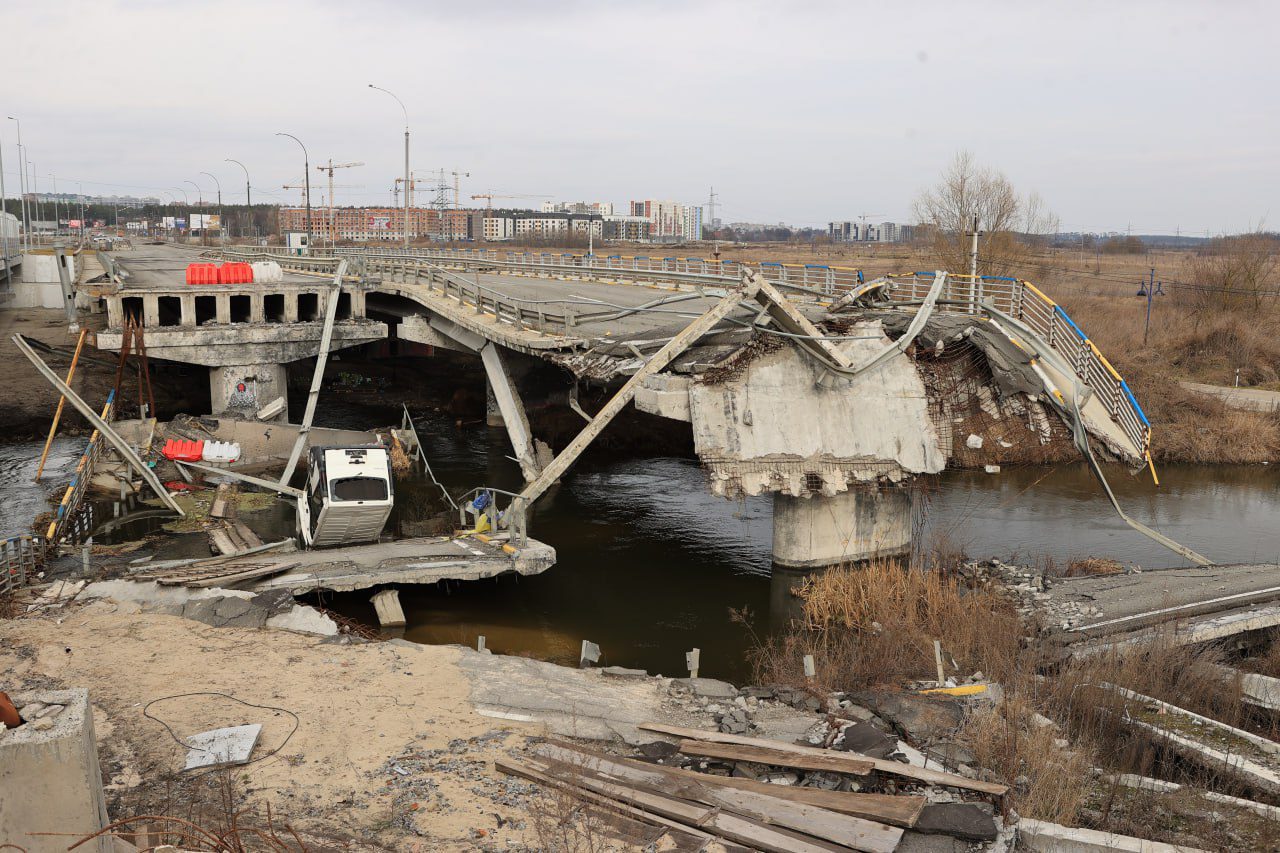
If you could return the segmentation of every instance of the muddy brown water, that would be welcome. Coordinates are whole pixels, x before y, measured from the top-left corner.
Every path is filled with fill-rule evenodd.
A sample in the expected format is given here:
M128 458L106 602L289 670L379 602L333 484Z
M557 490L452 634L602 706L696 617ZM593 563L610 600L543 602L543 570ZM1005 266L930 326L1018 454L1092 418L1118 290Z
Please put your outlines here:
M695 458L627 457L590 452L536 508L530 533L557 548L558 564L542 575L402 588L401 599L409 624L404 635L415 642L473 644L483 634L490 649L575 664L583 638L600 644L604 663L682 675L685 650L700 647L703 674L743 681L750 676L743 654L751 642L750 632L730 618L730 609L747 609L761 635L785 623L795 609L790 589L804 575L771 567L771 501L767 496L731 502L711 496ZM1123 525L1083 466L1007 469L997 475L964 471L948 472L927 490L921 542L961 549L973 556L1028 560L1050 558L1061 564L1077 557L1105 556L1147 568L1181 565L1181 559ZM1272 467L1169 466L1161 469L1161 487L1154 488L1148 474L1109 472L1119 500L1132 515L1220 562L1280 562L1280 488ZM503 431L474 426L458 428L449 416L428 413L417 420L436 476L455 493L480 484L519 490L519 474ZM65 483L84 439L64 439L56 447L53 480L39 487L30 482L39 445L0 445L0 467L5 499L0 504L0 530L24 531L58 481ZM398 410L325 405L317 422L330 427L398 422ZM433 487L424 479L399 486L397 496L417 511L443 508ZM376 625L367 592L327 596L326 606ZM250 521L265 534L291 532L289 513L278 509ZM202 535L177 537L163 556L195 556L208 547Z

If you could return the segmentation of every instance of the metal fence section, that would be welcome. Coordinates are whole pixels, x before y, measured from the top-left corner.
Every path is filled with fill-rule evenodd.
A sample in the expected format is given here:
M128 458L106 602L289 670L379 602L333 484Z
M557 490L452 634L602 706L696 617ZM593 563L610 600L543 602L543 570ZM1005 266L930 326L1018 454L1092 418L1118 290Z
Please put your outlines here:
M686 282L696 285L736 284L740 278L741 265L738 261L668 256L587 255L565 252L525 252L490 250L451 249L356 248L312 249L310 256L301 256L284 247L250 247L243 249L228 249L227 252L260 254L265 258L320 259L352 254L369 259L378 258L426 261L462 269L496 265L509 275L536 274L582 277L585 272L592 278L644 281L656 279L668 282ZM761 274L771 283L836 296L855 287L864 280L861 271L855 268L828 265L766 262L759 265Z
M1149 453L1151 432L1150 423L1125 380L1063 309L1032 284L1023 280L1005 277L956 275L948 277L938 310L954 313L980 314L987 308L993 308L1020 321L1033 330L1069 364L1081 380L1097 394L1111 416L1145 457ZM933 282L934 273L917 272L910 274L888 277L889 285L883 292L891 301L906 303L922 300Z
M79 542L88 536L92 526L91 507L84 506L84 496L92 479L95 467L107 443L95 429L85 450L81 455L70 483L65 491L54 518L49 524L46 536L47 547L51 548L64 541ZM109 422L112 417L115 393L114 389L109 395L101 413L102 419Z
M5 595L25 586L32 581L43 562L46 550L46 542L40 537L28 534L0 540L0 595Z

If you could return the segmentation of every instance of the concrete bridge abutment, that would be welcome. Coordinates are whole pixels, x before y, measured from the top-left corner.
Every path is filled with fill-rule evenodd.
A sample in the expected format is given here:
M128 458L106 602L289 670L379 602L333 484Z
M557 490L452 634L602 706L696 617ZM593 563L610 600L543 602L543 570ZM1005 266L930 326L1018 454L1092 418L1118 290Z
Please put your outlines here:
M903 488L882 488L854 489L831 496L794 497L781 494L775 495L773 514L773 563L789 568L814 568L906 554L910 552L914 517L911 492Z
M284 398L284 409L270 420L288 423L287 365L276 363L266 364L218 366L209 368L211 412L215 417L225 415L248 419L253 418L257 411L278 398Z

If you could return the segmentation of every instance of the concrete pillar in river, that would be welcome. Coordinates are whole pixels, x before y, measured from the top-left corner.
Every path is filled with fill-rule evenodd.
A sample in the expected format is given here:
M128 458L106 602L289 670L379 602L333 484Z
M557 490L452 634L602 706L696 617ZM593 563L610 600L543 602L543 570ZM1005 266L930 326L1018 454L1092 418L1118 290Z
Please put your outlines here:
M881 489L854 489L831 496L794 497L781 494L775 495L773 514L773 562L781 567L808 568L903 554L910 550L913 521L911 492L905 488L889 487Z
M284 409L273 421L288 422L287 385L287 370L285 365L277 363L256 365L236 365L210 368L211 411L214 416L227 415L251 419L257 411L281 396L286 399Z

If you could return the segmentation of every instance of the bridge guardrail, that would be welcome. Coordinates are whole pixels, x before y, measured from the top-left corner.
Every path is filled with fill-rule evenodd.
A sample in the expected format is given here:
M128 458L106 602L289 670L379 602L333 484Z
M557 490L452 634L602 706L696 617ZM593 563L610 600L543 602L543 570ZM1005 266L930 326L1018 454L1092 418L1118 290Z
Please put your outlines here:
M962 313L981 314L984 306L992 307L1024 323L1042 337L1074 369L1081 380L1095 391L1112 417L1145 458L1149 455L1151 431L1150 423L1127 383L1088 337L1060 306L1028 281L1008 277L980 276L977 281L969 275L948 275L939 310ZM932 272L918 272L888 277L892 285L885 293L891 301L910 302L922 300L932 284L934 276Z
M70 484L66 489L55 513L55 517L49 524L45 539L47 547L51 548L64 541L78 542L87 537L92 527L92 518L82 511L84 496L92 479L95 467L105 448L105 442L98 430L94 430L87 445L78 462ZM111 421L115 393L113 389L109 394L100 416L106 421Z
M338 248L327 255L295 256L278 247L255 247L253 251L276 257L288 255L290 266L322 268L327 263L330 270L338 255L360 255L372 269L390 270L407 277L421 264L457 264L470 272L483 268L508 274L576 276L594 272L637 281L657 279L693 287L736 285L741 264L734 261L710 261L695 259L576 255L571 253L500 252L495 250L422 250ZM1124 379L1061 307L1028 281L1010 277L949 275L939 311L979 314L988 305L1023 322L1040 334L1102 399L1109 412L1142 454L1149 455L1151 425ZM763 262L756 265L765 279L784 288L789 295L819 299L834 298L864 282L860 270L824 265ZM568 311L557 314L531 306L552 303L517 300L476 285L460 285L451 292L447 285L444 293L520 326L531 326L545 332L548 323L568 329L594 315ZM934 272L918 272L887 277L893 285L888 291L891 301L906 302L923 300L933 282Z
M8 594L29 584L34 578L43 562L47 547L45 540L32 534L25 534L0 540L0 595Z

